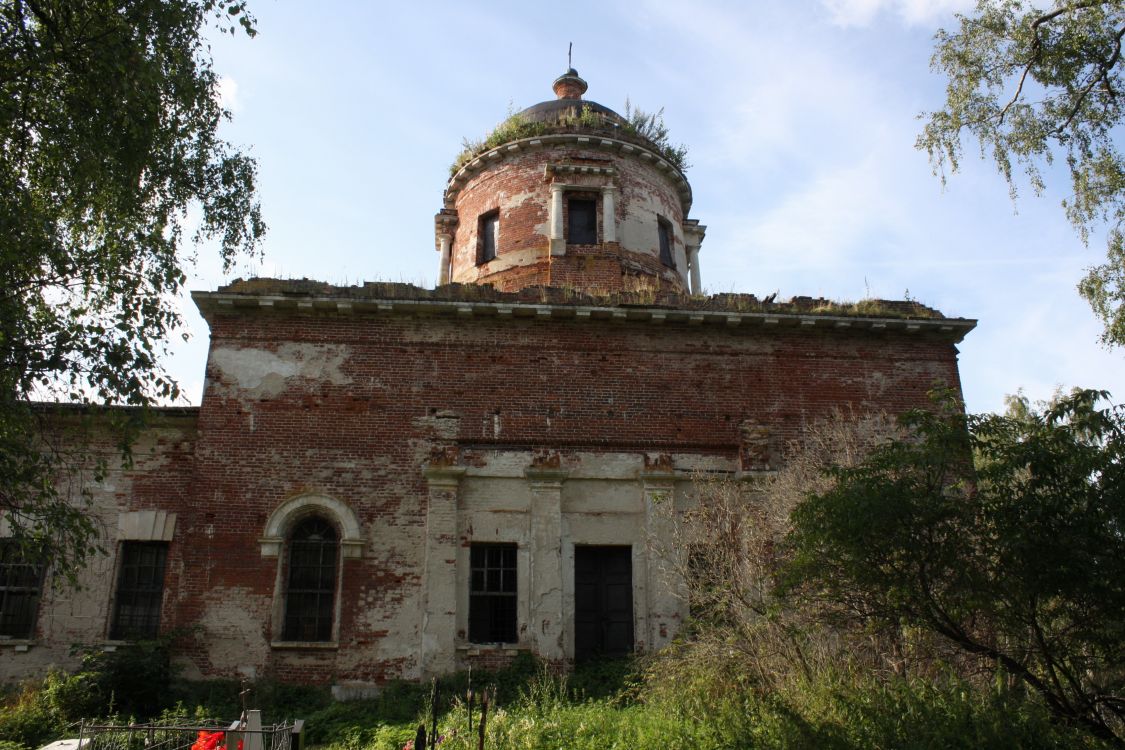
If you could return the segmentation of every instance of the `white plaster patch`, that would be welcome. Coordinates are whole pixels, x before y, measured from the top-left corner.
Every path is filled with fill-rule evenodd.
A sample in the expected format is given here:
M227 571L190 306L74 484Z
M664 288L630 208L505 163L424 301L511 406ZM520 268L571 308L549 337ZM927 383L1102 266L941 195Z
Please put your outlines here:
M627 481L610 481L589 479L587 480L568 480L563 484L562 501L564 513L600 513L609 515L638 514L643 512L642 494L637 480Z
M207 642L210 658L216 670L229 672L256 665L264 665L267 649L263 627L269 620L271 602L269 598L258 595L243 587L230 587L214 590L208 595L203 616L200 621L201 631L198 636Z
M228 382L232 382L255 397L271 397L280 394L285 388L288 380L296 377L329 382L336 385L347 385L352 380L342 372L341 366L350 353L347 346L327 346L290 343L279 346L276 352L252 348L217 347L213 349L210 358Z

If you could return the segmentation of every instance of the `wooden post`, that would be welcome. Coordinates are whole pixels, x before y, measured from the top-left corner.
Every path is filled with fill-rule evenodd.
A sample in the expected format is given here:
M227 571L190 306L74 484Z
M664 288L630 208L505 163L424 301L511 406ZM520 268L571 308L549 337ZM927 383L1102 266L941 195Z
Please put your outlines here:
M478 750L484 750L485 746L485 734L489 701L489 692L486 688L482 693L481 700L481 715L478 727L478 735L479 739L478 746Z
M427 738L425 726L424 724L418 726L414 742L414 750L426 750L427 746Z
M432 678L431 701L431 727L430 738L431 744L436 744L437 738L437 720L439 691L436 678Z
M472 686L472 668L470 664L468 671L468 686L466 691L466 695L468 719L468 731L470 738L473 731L473 698L474 696Z

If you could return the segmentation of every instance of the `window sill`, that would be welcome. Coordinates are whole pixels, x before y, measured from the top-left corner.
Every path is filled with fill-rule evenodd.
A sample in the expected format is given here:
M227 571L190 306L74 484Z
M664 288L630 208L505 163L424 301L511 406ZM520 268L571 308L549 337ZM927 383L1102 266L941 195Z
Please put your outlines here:
M271 641L270 648L277 650L308 650L323 651L338 650L339 646L338 642L334 641L321 642L301 641Z
M476 656L484 654L493 654L498 653L508 655L515 655L522 652L530 652L531 648L528 646L517 644L493 643L464 643L456 646L454 650L468 656Z
M37 645L36 641L30 639L8 638L0 638L0 648L12 648L14 652L20 653L27 652L33 646Z
M153 635L140 636L133 638L108 638L100 642L100 644L91 644L105 652L110 653L119 649L128 648L143 643L155 641L161 638L162 634L158 633Z

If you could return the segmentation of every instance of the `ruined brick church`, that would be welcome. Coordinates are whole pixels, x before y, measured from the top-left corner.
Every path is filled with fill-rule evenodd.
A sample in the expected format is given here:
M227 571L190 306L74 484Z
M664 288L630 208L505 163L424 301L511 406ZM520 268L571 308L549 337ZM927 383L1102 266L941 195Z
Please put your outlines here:
M252 279L191 296L211 328L202 404L160 410L134 447L135 463L92 487L106 552L85 569L79 590L54 586L49 576L0 555L0 677L8 680L72 664L71 645L112 646L180 630L186 677L266 677L332 684L344 695L393 678L416 679L473 665L498 666L524 650L557 662L657 649L668 643L687 616L680 585L649 541L667 534L667 508L688 508L697 472L749 480L777 469L782 447L836 407L897 412L924 404L935 383L959 389L956 345L975 324L912 303L881 301L849 308L803 297L782 303L746 295L701 295L700 254L706 228L690 216L693 191L674 158L618 113L584 98L586 84L572 68L554 82L556 97L519 113L510 139L492 139L465 159L449 180L434 224L441 276L434 290L384 282L342 287L306 280Z

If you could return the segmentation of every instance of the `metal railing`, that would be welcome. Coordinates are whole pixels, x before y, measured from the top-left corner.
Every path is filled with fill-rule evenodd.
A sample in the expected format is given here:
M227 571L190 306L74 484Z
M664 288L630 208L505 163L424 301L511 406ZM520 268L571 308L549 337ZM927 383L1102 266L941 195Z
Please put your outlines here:
M300 737L303 721L289 722L262 727L255 710L247 721L237 721L228 726L216 725L201 725L196 721L143 724L105 724L81 723L79 730L78 750L300 750Z

